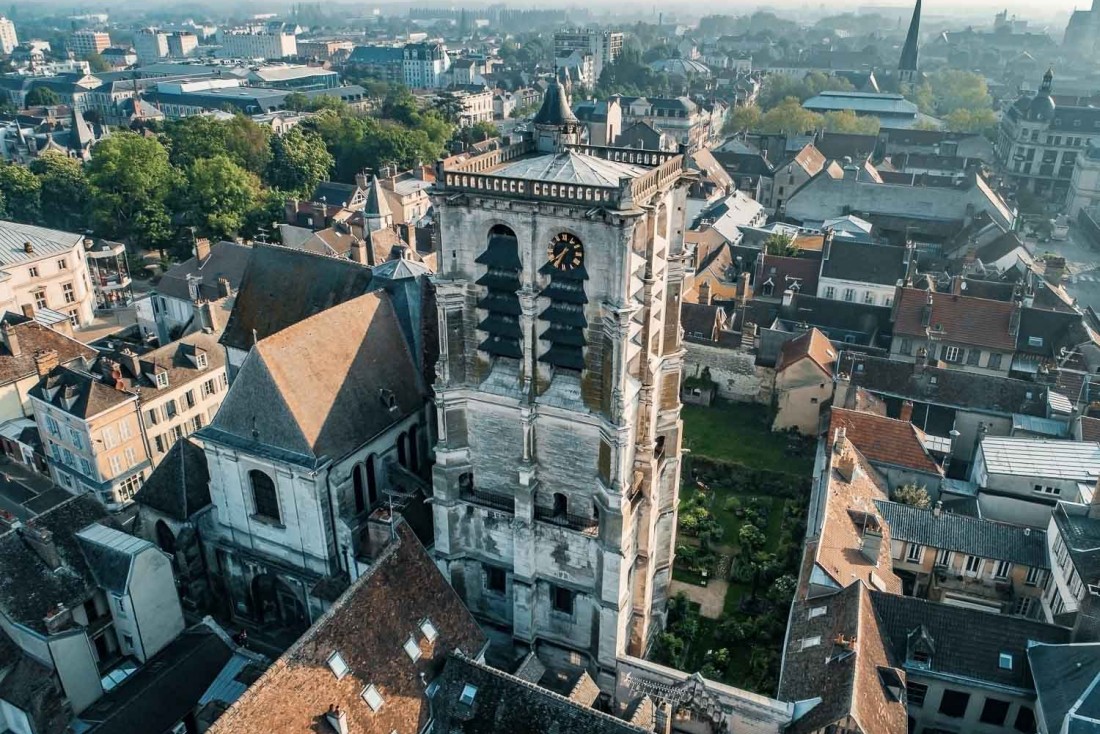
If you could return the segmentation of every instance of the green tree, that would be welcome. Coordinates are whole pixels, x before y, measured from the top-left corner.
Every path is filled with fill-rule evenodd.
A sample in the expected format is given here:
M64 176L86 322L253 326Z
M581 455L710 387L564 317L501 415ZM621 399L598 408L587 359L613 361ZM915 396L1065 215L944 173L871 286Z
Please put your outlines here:
M754 550L763 546L766 541L764 533L758 528L750 523L743 523L738 532L738 542L744 558L749 558Z
M199 159L211 157L225 152L225 126L212 116L195 115L166 123L163 128L172 164L181 169L186 168Z
M333 157L326 148L324 140L318 134L302 128L301 124L281 136L271 137L271 159L267 167L266 180L269 186L283 190L292 195L309 196L319 183L327 178L334 165Z
M37 178L40 184L40 199L49 202L49 206L42 208L40 214L42 223L46 226L67 231L82 231L87 228L87 208L90 195L88 180L81 162L58 151L51 150L45 152L30 163L29 169Z
M880 128L880 121L875 116L863 117L850 110L830 111L823 114L823 128L828 132L850 133L870 135L877 135Z
M459 128L455 137L468 145L491 139L500 136L500 131L498 127L490 122L479 122L473 125Z
M935 96L931 84L926 80L919 85L905 84L901 85L900 91L905 98L917 105L920 112L928 115L932 115L936 114Z
M0 194L3 198L7 217L13 220L26 223L38 223L41 200L41 182L28 168L12 163L0 164Z
M771 109L762 116L759 127L760 131L767 133L778 133L799 134L812 131L820 127L823 121L822 116L818 114L803 108L799 100L794 97L789 97Z
M84 57L84 59L89 65L90 70L93 74L98 73L111 71L112 67L103 57L100 53L93 52Z
M24 108L29 108L43 106L54 106L60 104L61 100L58 94L53 90L44 86L36 86L27 93L24 99Z
M257 123L244 115L236 114L233 119L223 122L225 151L238 165L259 176L263 174L271 158L270 140L272 136L271 128Z
M286 199L290 198L286 193L276 189L268 189L262 191L256 204L246 215L240 231L242 237L252 240L262 239L269 242L280 242L278 224L284 220Z
M895 502L915 507L921 509L928 509L931 505L931 498L925 487L912 484L907 484L898 487L893 493L891 499Z
M432 107L444 121L453 124L457 124L460 113L461 114L463 107L461 100L453 93L444 91L439 93L433 102Z
M171 236L171 222L166 205L169 194L173 191L177 175L170 162L168 151L159 140L131 132L118 132L101 141L93 148L88 167L88 179L91 186L91 213L98 230L105 236L119 239L149 248L164 249Z
M948 130L954 132L983 133L996 129L997 121L992 108L968 109L964 108L959 108L947 114L944 119Z
M777 232L769 235L764 241L763 246L764 250L767 254L788 257L796 257L799 253L799 249L794 243L793 237L787 234Z
M300 92L292 92L284 98L284 106L287 110L298 111L308 111L310 104L310 98L306 95Z
M209 158L203 158L196 161L187 168L176 194L178 209L187 224L196 227L198 235L220 240L232 238L240 232L249 213L255 208L260 196L260 183L257 177L237 164L228 155L222 154Z
M941 116L945 116L959 109L977 110L991 107L992 99L988 92L987 84L982 76L973 72L952 69L948 69L934 73L929 80L935 102L936 113Z
M728 134L732 134L756 130L760 126L762 113L760 109L756 104L735 107L729 114L723 129L723 133Z

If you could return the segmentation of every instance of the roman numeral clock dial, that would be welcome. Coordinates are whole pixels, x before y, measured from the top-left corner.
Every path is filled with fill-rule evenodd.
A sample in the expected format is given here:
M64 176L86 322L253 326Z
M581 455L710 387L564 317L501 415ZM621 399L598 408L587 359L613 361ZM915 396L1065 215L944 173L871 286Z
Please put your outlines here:
M582 243L573 235L566 233L560 233L553 238L548 247L548 258L551 266L562 272L569 272L582 266L584 259L584 251Z

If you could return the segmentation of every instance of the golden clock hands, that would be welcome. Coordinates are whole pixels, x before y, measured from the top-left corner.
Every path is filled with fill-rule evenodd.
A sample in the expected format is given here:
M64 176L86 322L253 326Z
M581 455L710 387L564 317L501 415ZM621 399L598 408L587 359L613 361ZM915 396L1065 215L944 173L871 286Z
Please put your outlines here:
M555 266L560 267L569 251L563 249L553 260Z

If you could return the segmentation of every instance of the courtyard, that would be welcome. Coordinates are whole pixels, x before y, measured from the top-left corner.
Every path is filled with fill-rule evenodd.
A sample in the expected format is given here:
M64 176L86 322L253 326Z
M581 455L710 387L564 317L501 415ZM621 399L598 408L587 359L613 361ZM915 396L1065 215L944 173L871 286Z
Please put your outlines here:
M685 454L682 481L677 559L674 569L668 628L656 641L654 658L726 683L771 695L777 686L781 648L789 605L797 579L812 466L812 444L797 436L770 432L771 417L767 406L722 402L709 407L689 405L683 408Z

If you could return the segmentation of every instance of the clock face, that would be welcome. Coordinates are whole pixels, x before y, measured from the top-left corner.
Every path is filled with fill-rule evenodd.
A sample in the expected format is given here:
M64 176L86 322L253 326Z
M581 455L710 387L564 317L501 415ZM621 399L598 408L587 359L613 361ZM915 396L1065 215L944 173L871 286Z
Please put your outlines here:
M566 233L560 233L552 239L548 248L548 257L551 265L559 271L566 272L573 270L581 266L584 260L584 250L581 241L573 235Z

